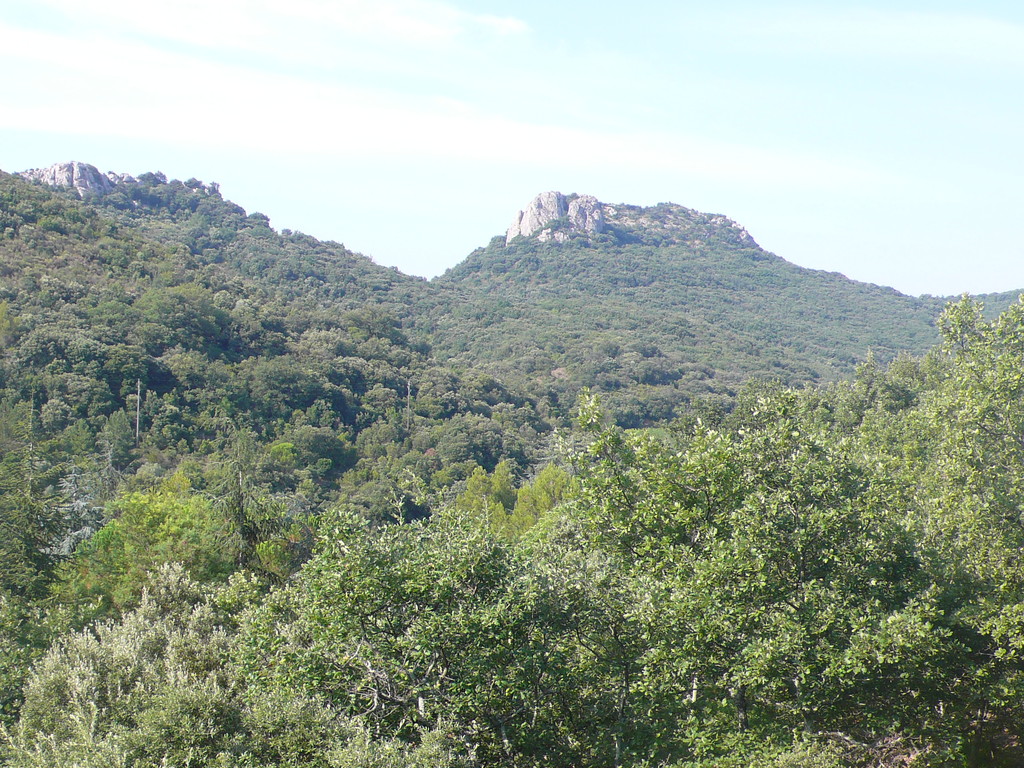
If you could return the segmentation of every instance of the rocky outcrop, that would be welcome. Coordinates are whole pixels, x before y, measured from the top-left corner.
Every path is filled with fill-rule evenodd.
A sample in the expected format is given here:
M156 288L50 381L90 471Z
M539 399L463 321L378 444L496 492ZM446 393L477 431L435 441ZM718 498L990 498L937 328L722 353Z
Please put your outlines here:
M604 205L603 210L608 227L634 242L660 246L683 245L696 248L713 240L731 243L735 246L757 248L757 244L745 229L726 216L706 213L671 203L660 203L654 206L644 207L624 204Z
M134 178L126 174L102 173L94 166L76 161L54 164L48 168L32 169L17 174L24 178L41 182L50 186L73 188L81 196L87 193L94 194L106 194L113 190L117 183L134 181Z
M648 207L624 204L606 204L589 195L565 195L552 191L540 194L523 210L519 211L506 234L506 246L519 237L533 238L537 241L563 243L576 238L595 244L589 237L595 234L606 233L618 241L657 246L684 245L697 248L712 242L727 242L739 247L759 248L745 229L724 215L704 213L671 203L662 203Z
M506 245L517 237L535 237L542 242L553 240L557 242L564 242L574 235L601 233L604 229L604 221L602 205L595 197L587 195L572 195L567 197L558 192L552 191L538 194L525 209L518 212L506 235Z
M567 214L570 226L573 230L590 233L601 233L605 227L605 222L602 203L592 196L588 195L581 195L570 200Z
M519 236L529 236L541 229L549 222L565 215L568 209L565 198L561 193L552 191L539 194L524 209L519 211L507 231L506 244Z

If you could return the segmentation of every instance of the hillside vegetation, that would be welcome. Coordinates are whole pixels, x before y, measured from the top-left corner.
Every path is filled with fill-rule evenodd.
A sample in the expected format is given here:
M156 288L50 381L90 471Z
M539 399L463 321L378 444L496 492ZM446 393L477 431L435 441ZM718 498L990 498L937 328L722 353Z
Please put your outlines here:
M934 323L943 301L908 297L886 288L852 281L840 275L799 268L763 250L733 222L664 203L653 208L632 210L625 223L598 236L559 243L520 237L508 245L498 238L434 282L463 288L467 299L438 321L434 347L460 363L481 365L504 377L529 381L531 387L547 389L570 401L582 385L608 392L607 404L623 426L642 426L677 415L683 402L730 399L749 378L771 378L793 385L844 378L871 354L885 362L901 351L921 354L938 341Z
M674 206L618 209L608 228L590 239L494 241L435 282L406 277L332 243L269 228L267 219L223 200L216 187L149 174L85 200L2 173L0 193L0 764L21 768L123 767L588 766L1013 766L1024 762L1024 573L1022 569L1024 302L960 300L948 305L797 268L763 251L734 223Z

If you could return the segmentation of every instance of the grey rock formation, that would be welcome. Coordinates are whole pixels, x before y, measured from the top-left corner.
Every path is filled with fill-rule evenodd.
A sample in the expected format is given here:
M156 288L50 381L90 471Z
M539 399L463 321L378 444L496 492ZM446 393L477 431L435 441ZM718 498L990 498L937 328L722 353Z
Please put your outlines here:
M74 188L81 197L84 193L102 194L110 193L118 182L134 181L134 178L126 174L102 173L94 166L76 161L54 164L47 168L28 170L17 174L24 178L39 181L50 186Z
M587 195L567 197L558 192L552 191L539 194L525 209L520 211L507 231L506 245L518 236L535 237L542 242L553 240L564 243L572 234L588 234L599 233L604 230L604 220L601 203L594 197ZM553 230L546 225L563 217L568 218L568 226Z
M123 173L120 174L112 172L107 172L106 175L114 184L121 183L132 183L137 182L137 179L129 174Z
M605 223L602 203L592 196L588 195L582 195L570 200L567 213L571 228L578 231L592 233L600 233L604 231Z
M525 209L518 212L512 224L507 231L506 244L510 242L517 236L531 236L551 221L566 215L568 209L565 197L561 193L552 191L539 194L531 201Z

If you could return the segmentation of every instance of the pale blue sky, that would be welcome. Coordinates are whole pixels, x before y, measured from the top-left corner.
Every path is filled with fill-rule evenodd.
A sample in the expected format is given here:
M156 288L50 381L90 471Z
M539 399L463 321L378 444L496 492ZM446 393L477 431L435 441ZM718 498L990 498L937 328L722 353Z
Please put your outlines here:
M419 0L0 0L0 170L13 171L74 159L132 175L158 169L172 177L220 182L223 195L285 227L334 240L413 275L435 276L506 228L516 211L542 190L588 193L606 201L648 205L668 201L733 217L763 246L792 262L915 293L953 294L1023 288L1024 126L1024 7L996 2L783 3L779 2L516 2Z

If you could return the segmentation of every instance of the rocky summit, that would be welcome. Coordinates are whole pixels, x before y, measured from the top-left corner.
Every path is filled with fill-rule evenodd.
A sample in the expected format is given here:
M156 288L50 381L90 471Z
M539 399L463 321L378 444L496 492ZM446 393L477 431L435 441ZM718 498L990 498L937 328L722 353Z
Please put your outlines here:
M518 212L506 235L506 244L510 243L517 237L535 237L542 242L553 241L564 242L574 235L598 234L604 231L605 223L602 203L591 195L564 195L559 192L551 191L538 194L526 208ZM562 226L555 227L556 222Z
M661 203L651 207L603 203L592 195L563 194L555 190L539 194L522 210L518 211L506 233L505 244L510 245L518 238L528 238L544 243L562 243L579 239L587 241L594 235L609 234L622 241L659 245L685 245L695 247L711 238L730 241L740 247L757 247L756 243L746 230L728 217L718 214L708 214L671 203Z
M19 176L55 187L65 187L75 189L80 197L86 194L108 194L118 182L135 180L126 174L102 173L93 165L76 161L70 162L58 163L45 168L32 169L21 172Z

